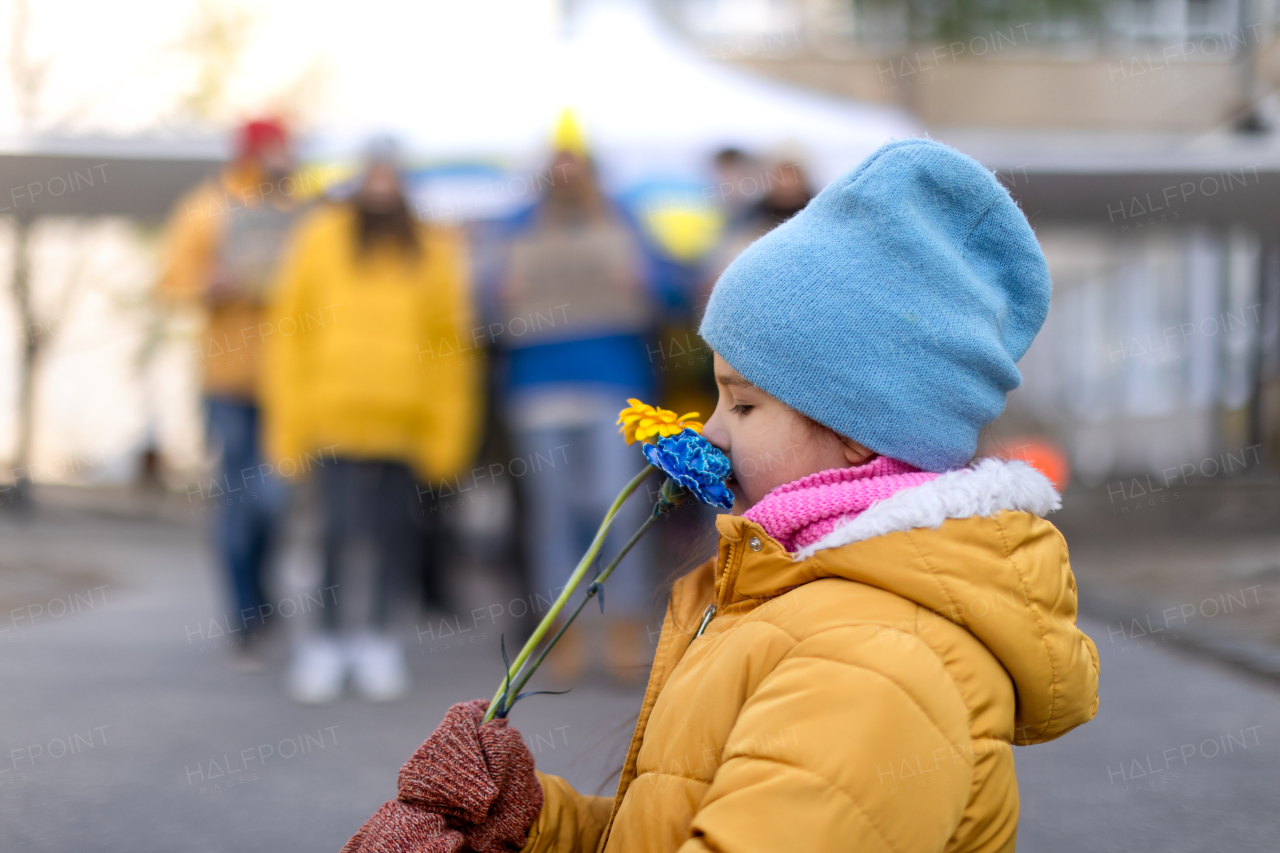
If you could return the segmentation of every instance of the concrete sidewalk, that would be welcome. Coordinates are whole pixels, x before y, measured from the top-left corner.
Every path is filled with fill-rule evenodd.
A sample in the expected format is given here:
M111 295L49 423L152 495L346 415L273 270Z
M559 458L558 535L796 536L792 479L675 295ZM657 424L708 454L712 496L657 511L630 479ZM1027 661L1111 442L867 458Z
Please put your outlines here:
M1119 650L1144 646L1179 645L1254 673L1280 680L1280 483L1261 478L1211 481L1166 488L1157 477L1129 477L1093 491L1071 490L1064 497L1064 508L1052 517L1069 544L1074 572L1078 578L1082 611L1104 622L1105 630L1096 640Z
M410 700L382 707L347 699L323 709L292 705L279 687L285 647L278 637L265 673L233 672L225 643L208 626L224 615L199 525L46 507L24 522L0 515L0 593L5 599L0 650L0 851L335 851L372 811L394 793L396 771L453 702L490 694L500 673L493 630L442 641L412 639L415 688ZM1104 667L1099 718L1056 743L1016 750L1022 796L1022 851L1273 850L1280 824L1273 802L1280 754L1280 693L1273 684L1182 654L1174 644L1146 642L1141 636L1108 641L1108 625L1087 619L1082 624L1099 642ZM531 697L512 714L542 769L566 776L583 791L611 793L612 775L621 765L641 693L597 682L580 684L569 695ZM1086 573L1104 570L1086 548L1077 558Z

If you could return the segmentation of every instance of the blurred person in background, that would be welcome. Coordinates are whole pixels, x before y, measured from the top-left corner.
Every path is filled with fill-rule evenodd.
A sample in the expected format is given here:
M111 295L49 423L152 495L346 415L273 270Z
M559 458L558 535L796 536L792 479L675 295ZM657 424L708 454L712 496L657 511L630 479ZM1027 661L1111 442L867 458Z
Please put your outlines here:
M531 466L519 482L524 491L526 552L536 602L554 600L587 546L597 524L622 486L642 468L643 460L618 438L617 416L629 396L652 400L653 380L645 345L655 323L656 310L647 280L643 252L633 229L602 193L580 137L562 124L550 172L551 184L512 243L497 300L505 333L497 340L506 349L505 414L516 450ZM649 647L646 626L653 595L651 572L653 540L641 540L611 578L605 616L604 661L613 677L628 682L643 676ZM553 676L570 679L588 664L588 645L577 625L558 643L548 663ZM650 503L638 498L625 504L603 553L615 552L649 512Z
M325 703L340 697L349 671L360 694L377 702L403 697L410 685L403 647L393 635L394 616L414 596L407 586L419 562L420 529L434 510L420 484L452 477L471 460L480 404L474 351L458 353L472 326L467 260L462 236L454 230L422 224L409 209L394 143L382 141L373 145L356 192L348 202L325 205L299 225L281 269L272 317L282 332L267 339L265 386L265 439L269 454L287 475L292 469L313 479L322 513L323 588L336 587L335 597L321 610L322 626L298 641L288 677L289 692L298 702Z
M234 160L217 175L201 183L178 202L170 218L165 268L158 289L169 300L199 305L207 318L199 341L209 442L219 451L219 469L209 498L214 501L214 543L229 582L233 611L228 621L238 633L237 661L247 669L261 665L254 648L270 608L264 588L265 567L284 511L284 489L277 480L258 476L265 470L259 440L259 375L263 303L287 233L296 216L294 164L286 128L276 119L246 122L237 135Z
M792 217L806 206L814 194L803 165L793 156L775 158L766 168L760 168L755 161L740 151L731 148L720 151L713 161L714 171L720 183L718 195L724 208L726 225L719 244L709 255L702 277L702 285L696 308L699 316L714 283L733 260L750 244Z
M720 150L714 155L712 163L714 176L717 183L715 196L725 217L726 227L733 228L751 212L763 189L760 163L741 149L730 146Z
M764 193L752 212L750 219L762 235L791 218L806 206L814 195L804 167L795 159L785 158L777 161L765 172Z

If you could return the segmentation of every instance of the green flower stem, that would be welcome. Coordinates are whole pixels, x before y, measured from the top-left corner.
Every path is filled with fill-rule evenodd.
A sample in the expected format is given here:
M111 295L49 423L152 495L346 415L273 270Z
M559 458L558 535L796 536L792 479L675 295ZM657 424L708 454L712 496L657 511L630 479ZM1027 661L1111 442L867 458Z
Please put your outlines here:
M609 576L620 562L657 519L662 515L656 510L638 529L613 559L597 576L578 605L541 653L526 670L515 679L513 687L507 692L510 697L518 696L523 687L542 663L546 656L567 630L587 603L597 594L599 587Z
M581 582L600 550L617 513L625 501L656 468L647 465L644 470L637 474L617 496L605 516L590 546L575 569L565 587L552 605L511 666L510 672L518 673L546 634L572 594ZM508 705L509 674L496 691L481 724L492 720L500 708Z

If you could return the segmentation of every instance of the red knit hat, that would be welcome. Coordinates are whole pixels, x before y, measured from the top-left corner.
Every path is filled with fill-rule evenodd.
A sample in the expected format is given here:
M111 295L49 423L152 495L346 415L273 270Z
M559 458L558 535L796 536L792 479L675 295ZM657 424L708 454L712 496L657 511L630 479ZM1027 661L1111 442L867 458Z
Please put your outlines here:
M238 131L236 141L236 159L255 157L261 154L263 150L272 145L287 145L289 140L288 133L283 123L277 119L268 118L248 121Z

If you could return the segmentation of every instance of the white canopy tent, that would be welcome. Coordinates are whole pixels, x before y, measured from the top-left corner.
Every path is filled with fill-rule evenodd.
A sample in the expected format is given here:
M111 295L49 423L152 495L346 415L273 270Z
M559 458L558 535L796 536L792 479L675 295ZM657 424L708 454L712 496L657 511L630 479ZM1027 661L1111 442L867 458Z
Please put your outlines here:
M388 132L400 139L411 155L429 160L489 158L515 168L537 165L545 155L557 117L565 107L574 110L585 129L589 143L615 187L655 174L704 174L709 155L727 144L762 153L781 148L801 154L817 182L824 184L890 139L917 135L921 129L904 110L842 101L787 86L702 58L667 30L645 3L602 0L586 7L558 33L533 33L524 44L477 45L476 69L459 68L448 78L425 84L419 100L405 103L402 92L388 91L386 78L410 79L385 67L377 70L383 84L365 86L357 79L348 80L343 105L314 138L311 154L319 160L353 157L368 136Z

